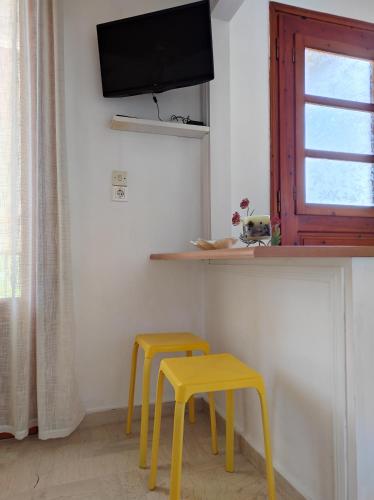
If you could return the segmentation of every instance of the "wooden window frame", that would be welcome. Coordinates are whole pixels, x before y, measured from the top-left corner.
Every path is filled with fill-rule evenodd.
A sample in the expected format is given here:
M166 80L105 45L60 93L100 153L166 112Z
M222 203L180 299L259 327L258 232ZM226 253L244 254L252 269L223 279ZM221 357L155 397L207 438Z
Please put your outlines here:
M270 2L270 135L271 139L270 158L271 167L270 184L271 216L281 217L282 223L282 235L283 244L310 244L318 239L318 234L323 234L316 225L311 224L310 231L298 241L296 236L296 229L291 227L292 223L286 216L292 212L307 215L311 212L306 205L300 195L304 187L303 180L300 175L296 180L296 166L300 160L297 156L304 147L304 123L301 119L297 125L297 111L306 99L300 92L296 92L294 98L295 105L293 122L294 144L284 144L284 133L281 129L280 106L283 97L280 93L280 82L281 60L285 53L280 53L279 41L280 19L282 15L295 16L299 18L328 23L333 27L344 27L368 31L374 34L374 24L338 16L282 4L275 2ZM329 244L345 245L361 239L371 246L374 242L374 207L356 207L328 205L313 206L313 215L319 212L320 215L335 216L338 211L340 228L337 232L328 236ZM337 99L319 98L312 96L307 96L307 102L340 106L344 105L349 109L359 109L365 111L374 111L374 104L353 103ZM356 161L373 159L373 155L355 155L340 153L320 152L324 158L352 160ZM281 190L281 164L285 162L285 154L293 162L293 166L286 172L283 166L283 175L292 176L292 187ZM283 52L293 50L292 57L304 57L305 40L302 40L303 35L295 36L295 43L293 48L285 47ZM353 217L361 217L360 228L355 232ZM307 151L307 156L319 156L317 151ZM335 40L333 52L340 53L338 44ZM357 57L365 57L362 50L357 50ZM294 85L293 74L288 81L290 86ZM328 39L322 49L325 49L332 42ZM300 71L301 64L295 65L295 71ZM341 230L344 224L348 224L346 232ZM303 147L299 147L302 139ZM297 75L303 79L304 75ZM351 218L352 225L348 225Z
M301 84L295 88L296 110L295 122L297 130L296 139L297 143L296 148L296 161L299 165L305 156L311 158L320 158L336 160L343 160L361 162L369 162L374 164L374 154L369 154L343 153L326 151L308 150L304 148L305 121L303 116L299 116L304 113L304 107L306 103L325 105L342 109L341 106L347 109L358 111L365 111L374 112L374 104L364 103L324 97L308 95L301 91ZM368 49L364 49L345 44L313 37L296 34L295 39L295 56L299 63L295 67L296 81L302 82L302 87L305 88L305 74L303 70L305 66L305 47L311 46L315 49L345 54L348 49L351 54L359 58L363 58L368 57ZM320 205L312 207L304 202L304 197L300 195L305 185L305 171L303 171L296 181L296 202L298 213L314 215L316 214L325 215L333 215L338 211L341 216L347 216L374 217L374 207L358 207L327 205ZM369 55L374 59L374 48L372 48Z

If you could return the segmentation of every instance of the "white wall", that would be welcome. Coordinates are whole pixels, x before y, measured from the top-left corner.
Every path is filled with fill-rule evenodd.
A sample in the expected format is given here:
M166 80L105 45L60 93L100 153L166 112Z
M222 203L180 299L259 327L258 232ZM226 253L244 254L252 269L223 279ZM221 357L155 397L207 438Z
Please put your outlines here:
M181 329L201 330L201 274L197 266L150 263L148 259L150 252L180 250L190 247L188 241L201 236L201 141L163 136L118 132L109 129L110 118L116 113L131 114L155 118L155 107L149 95L122 99L106 99L102 98L95 24L183 3L183 0L64 0L63 7L66 97L67 153L70 181L73 261L77 334L77 365L82 396L87 410L120 407L127 405L128 378L132 339L136 332ZM160 95L161 114L167 116L173 113L200 116L200 92L198 86ZM129 203L111 202L111 170L128 170ZM137 403L140 394L138 386Z
M238 210L240 201L244 197L249 197L258 214L269 213L269 120L268 45L268 2L263 0L247 0L239 10L230 23L230 68L231 130L231 195L232 211Z
M181 250L188 247L187 241L202 234L200 142L184 139L117 132L108 129L108 122L115 112L155 117L154 105L148 96L116 100L102 99L95 31L97 23L174 5L185 0L63 0L64 19L68 162L70 173L72 236L77 328L77 351L79 379L85 406L89 410L124 406L126 401L131 343L134 333L141 330L174 329L203 330L203 300L207 305L205 319L207 335L215 351L231 351L262 371L268 384L276 467L311 500L332 500L333 452L330 357L332 353L329 300L326 284L310 279L268 277L263 279L242 273L208 271L204 296L201 269L197 263L148 263L148 255L154 251ZM249 195L259 213L269 211L268 0L247 0L229 24L214 20L217 80L212 84L212 170L211 175L213 236L224 236L230 229L230 211L236 209L241 196ZM349 0L299 0L292 4L374 21L371 0L363 0L353 3ZM200 115L199 90L189 88L160 96L161 112ZM262 449L256 402L249 396L239 399L237 425L256 448ZM110 201L110 175L113 168L129 171L130 200L128 204L115 204ZM315 380L307 377L316 366L318 370ZM306 318L305 329L297 326Z
M359 500L371 500L374 496L374 477L373 473L374 453L374 396L373 391L374 367L372 358L374 350L374 338L373 334L374 328L373 305L374 259L354 259L352 272L353 282L352 290L353 302L353 321L354 329L351 341L351 358L353 369L349 377L349 383L355 389L355 418L357 461L357 487Z
M230 106L230 52L230 38L229 23L220 19L212 18L213 46L215 56L215 78L210 84L210 124L211 128L210 137L210 184L211 218L211 234L214 239L224 238L231 234L231 203L230 142L231 115Z
M267 391L273 444L274 464L278 471L309 500L344 500L335 496L335 466L334 405L336 401L335 369L334 365L336 342L333 323L340 320L333 317L331 277L328 271L317 267L318 261L306 268L301 263L277 263L267 262L244 265L210 265L207 271L206 294L206 323L207 337L216 352L231 352L264 375ZM235 426L254 448L263 453L260 405L254 391L237 391ZM223 398L218 398L218 410L224 415L225 409Z
M373 338L372 302L374 277L374 262L367 258L349 259L261 259L246 263L215 263L206 267L206 321L207 337L216 352L231 352L263 374L267 390L272 435L274 464L277 470L309 500L372 500L374 496L374 483L372 471L374 456L374 400L372 386L374 371L371 360L374 347ZM235 426L254 448L263 453L261 422L258 402L254 391L237 391ZM221 414L225 414L223 397L216 397L217 407Z
M332 344L331 307L325 286L296 276L260 279L241 267L234 272L231 267L217 266L219 270L208 268L206 285L206 331L215 351L232 351L264 374L268 386L276 467L306 498L314 500L330 500L334 498L334 473L335 467L333 418L335 389L330 370L335 351ZM222 48L217 42L215 58L220 60L220 71L231 78L213 82L211 97L212 117L222 106L221 97L229 87L230 117L225 121L217 119L213 123L216 136L230 134L229 144L219 144L230 157L230 165L212 162L212 225L217 235L227 231L227 219L231 216L214 209L220 196L223 204L230 203L232 211L237 210L241 198L248 195L258 213L269 213L270 157L269 108L269 0L246 0L228 25L229 35L227 45ZM354 489L353 479L349 498L362 500L372 498L373 487L368 470L372 465L369 448L365 448L364 443L372 440L368 425L373 411L367 401L371 394L362 390L358 407L360 415L357 424L359 497ZM339 15L374 22L373 0L283 0L288 4ZM255 448L262 450L261 434L258 425L257 403L252 396L240 396L238 400L236 424ZM335 498L342 500L344 495L338 490ZM356 287L366 288L358 279ZM362 359L366 358L367 351L361 351ZM365 325L365 336L370 325ZM229 194L225 188L228 184L230 188Z

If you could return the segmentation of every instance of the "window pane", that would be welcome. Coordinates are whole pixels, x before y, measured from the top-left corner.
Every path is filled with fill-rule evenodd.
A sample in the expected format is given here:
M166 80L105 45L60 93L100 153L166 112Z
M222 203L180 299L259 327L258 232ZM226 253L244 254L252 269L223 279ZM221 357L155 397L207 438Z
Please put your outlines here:
M322 159L306 158L305 167L305 199L306 203L315 204L321 204L370 207L374 206L374 164Z
M374 103L374 62L367 60L350 57L307 48L305 51L305 94L369 103Z
M1 70L0 85L0 299L20 296L20 278L21 218L21 194L20 190L21 172L19 160L20 154L18 139L18 125L20 113L19 103L18 52L18 45L19 39L16 35L17 2L13 0L0 0L0 66Z
M306 135L305 140L307 149L314 149L328 151L364 154L370 154L374 153L374 113L310 104L305 104L305 128Z

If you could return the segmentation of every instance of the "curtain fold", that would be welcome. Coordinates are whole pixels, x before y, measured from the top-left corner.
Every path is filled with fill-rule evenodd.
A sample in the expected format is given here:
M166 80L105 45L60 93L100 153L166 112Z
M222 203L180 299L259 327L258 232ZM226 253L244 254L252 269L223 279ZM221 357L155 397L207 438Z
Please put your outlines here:
M57 4L52 0L0 0L0 63L4 76L0 81L0 432L10 432L20 439L26 436L30 427L38 425L40 439L66 436L77 426L83 417L76 381L74 354L74 335L67 185L64 151L63 80L60 52L61 43L57 20Z

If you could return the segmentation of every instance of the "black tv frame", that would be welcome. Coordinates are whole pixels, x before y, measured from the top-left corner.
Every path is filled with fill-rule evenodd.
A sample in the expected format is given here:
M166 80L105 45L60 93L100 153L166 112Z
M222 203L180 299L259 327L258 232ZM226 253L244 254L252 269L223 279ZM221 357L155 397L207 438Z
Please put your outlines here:
M214 79L214 68L213 45L212 31L211 22L209 22L209 29L210 51L212 55L212 59L211 72L194 79L163 82L162 85L158 84L154 84L146 87L142 86L121 90L108 92L103 90L103 97L124 97L152 93L161 93L169 90L201 84L205 83ZM192 6L203 5L205 4L210 16L210 4L209 0L200 0L200 1L184 4L179 6L161 10L117 20L99 24L96 27L97 31L97 35L99 38L99 32L104 26L106 27L116 24L125 24L128 22L132 22L136 19L161 16L166 12L170 12L182 10L189 8ZM101 76L103 75L102 68L102 63L100 49L99 50Z

